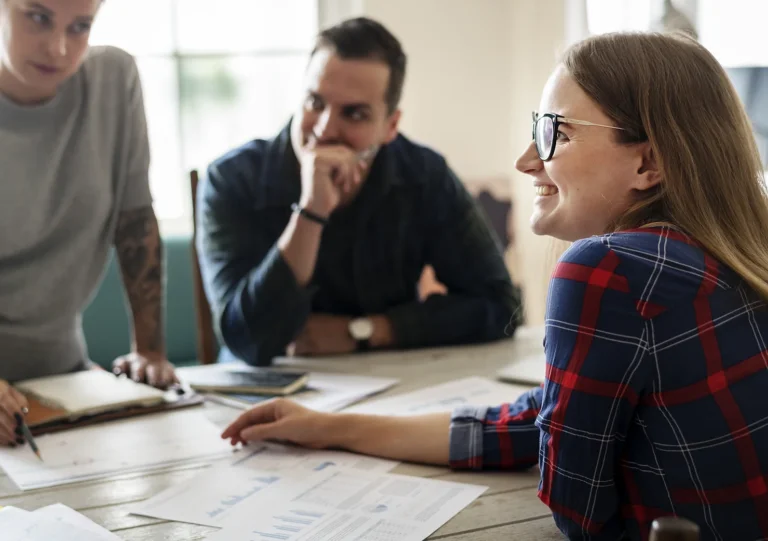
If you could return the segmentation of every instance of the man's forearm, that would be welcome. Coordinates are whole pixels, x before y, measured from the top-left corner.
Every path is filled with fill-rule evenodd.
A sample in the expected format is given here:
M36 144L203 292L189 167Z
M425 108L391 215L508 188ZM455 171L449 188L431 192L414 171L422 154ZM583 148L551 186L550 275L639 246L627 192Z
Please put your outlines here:
M131 307L133 326L133 349L141 354L154 353L164 356L165 344L163 322L163 247L156 218L151 205L121 213L116 229L114 242L119 262L124 287Z
M278 247L284 259L292 271L299 286L304 287L309 283L314 272L319 249L323 226L299 215L294 212L286 228L278 241Z
M495 299L448 293L448 295L434 295L422 303L416 302L398 306L388 311L386 315L391 323L396 343L399 347L428 347L457 344L484 342L512 335L519 324L521 305L501 299L502 293Z

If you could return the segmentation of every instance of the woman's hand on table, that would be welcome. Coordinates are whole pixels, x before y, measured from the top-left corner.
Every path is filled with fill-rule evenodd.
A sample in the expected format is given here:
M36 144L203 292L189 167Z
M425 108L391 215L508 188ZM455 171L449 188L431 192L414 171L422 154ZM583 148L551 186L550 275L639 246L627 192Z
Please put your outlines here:
M23 443L23 438L20 432L21 421L27 410L28 404L26 398L6 381L0 379L0 445L8 445L13 447L18 443Z
M244 412L233 422L228 426L222 434L222 439L230 439L232 444L269 440L288 442L310 448L322 448L334 445L331 427L334 415L308 409L292 401L284 399L276 399L255 406Z
M232 444L269 440L287 442L310 448L339 448L360 453L398 460L441 465L448 465L449 455L450 413L438 413L404 417L342 413L323 413L308 409L290 400L278 399L257 405L244 412L223 431L222 439L230 439Z

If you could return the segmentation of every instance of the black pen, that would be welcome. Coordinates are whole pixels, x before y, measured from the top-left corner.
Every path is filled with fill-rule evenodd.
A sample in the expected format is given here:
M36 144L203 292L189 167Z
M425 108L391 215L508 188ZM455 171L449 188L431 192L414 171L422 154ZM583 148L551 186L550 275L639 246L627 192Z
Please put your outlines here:
M32 434L29 428L26 423L21 416L17 416L17 420L20 428L25 438L29 443L33 451L38 458L42 462L43 460L41 454Z

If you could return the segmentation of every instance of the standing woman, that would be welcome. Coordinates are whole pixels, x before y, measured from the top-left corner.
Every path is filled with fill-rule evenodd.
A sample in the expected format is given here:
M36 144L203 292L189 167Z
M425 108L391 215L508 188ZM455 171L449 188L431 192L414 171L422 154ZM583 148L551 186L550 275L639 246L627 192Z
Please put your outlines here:
M18 442L14 429L27 401L8 382L84 369L90 364L81 326L81 315L103 277L111 245L115 247L132 314L132 352L116 360L114 369L161 387L175 380L173 367L166 358L164 341L162 245L148 184L149 147L141 87L136 65L131 55L112 47L88 47L89 34L102 0L0 0L0 445Z

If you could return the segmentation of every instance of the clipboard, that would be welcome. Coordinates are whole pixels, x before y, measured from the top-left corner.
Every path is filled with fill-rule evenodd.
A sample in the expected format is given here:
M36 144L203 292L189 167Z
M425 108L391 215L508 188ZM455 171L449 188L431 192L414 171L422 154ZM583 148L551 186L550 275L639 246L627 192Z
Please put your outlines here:
M122 419L198 406L204 404L204 398L201 394L187 392L183 395L178 395L176 391L168 391L166 401L152 406L133 406L112 411L89 415L85 415L74 418L61 418L61 410L49 407L32 397L28 397L29 411L26 417L26 422L34 436L63 431Z

